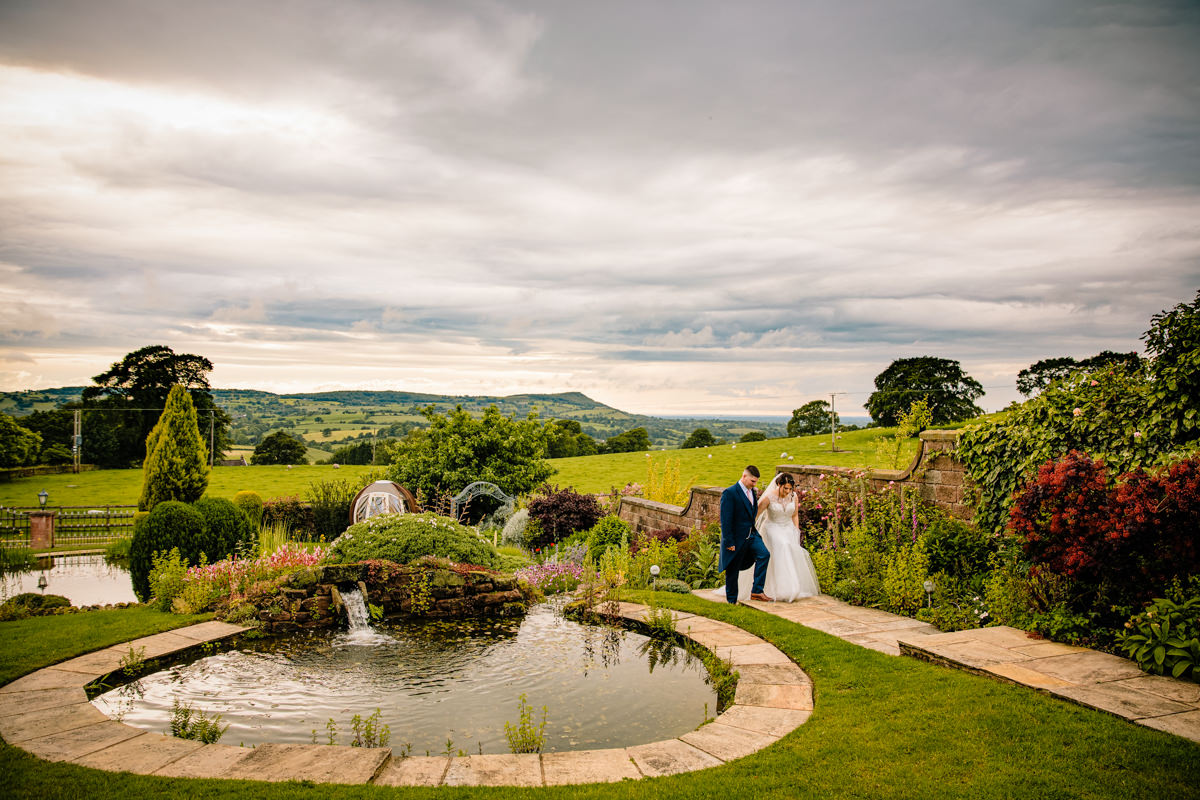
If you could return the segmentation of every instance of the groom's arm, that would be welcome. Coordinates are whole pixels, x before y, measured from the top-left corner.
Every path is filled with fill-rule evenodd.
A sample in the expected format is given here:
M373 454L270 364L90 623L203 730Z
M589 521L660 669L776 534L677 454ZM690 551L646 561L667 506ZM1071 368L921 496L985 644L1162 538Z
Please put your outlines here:
M721 495L720 504L720 512L721 546L728 550L735 550L736 546L732 545L734 532L733 523L734 508L729 496L729 491L725 490Z

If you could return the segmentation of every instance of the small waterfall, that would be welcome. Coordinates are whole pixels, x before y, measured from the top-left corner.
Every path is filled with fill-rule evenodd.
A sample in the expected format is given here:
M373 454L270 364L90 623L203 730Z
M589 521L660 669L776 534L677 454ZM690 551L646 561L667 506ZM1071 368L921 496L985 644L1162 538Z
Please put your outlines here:
M377 632L370 626L370 616L363 593L359 589L355 588L339 592L343 606L346 611L348 623L348 632L340 637L338 643L344 645L376 645L392 641L391 637Z
M351 633L370 630L370 616L362 593L357 589L348 589L340 593L347 615L349 629Z

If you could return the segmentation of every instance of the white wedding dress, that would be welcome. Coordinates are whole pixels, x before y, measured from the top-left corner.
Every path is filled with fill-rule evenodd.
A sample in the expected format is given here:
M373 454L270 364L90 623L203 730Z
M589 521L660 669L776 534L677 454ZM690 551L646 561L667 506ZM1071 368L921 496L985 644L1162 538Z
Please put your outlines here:
M789 602L805 597L818 595L820 591L814 567L809 552L799 544L799 532L791 520L795 509L795 497L789 497L786 501L772 500L759 519L758 531L772 557L768 563L764 589L765 594L777 601ZM753 578L753 566L741 572L738 579L739 601L749 600Z

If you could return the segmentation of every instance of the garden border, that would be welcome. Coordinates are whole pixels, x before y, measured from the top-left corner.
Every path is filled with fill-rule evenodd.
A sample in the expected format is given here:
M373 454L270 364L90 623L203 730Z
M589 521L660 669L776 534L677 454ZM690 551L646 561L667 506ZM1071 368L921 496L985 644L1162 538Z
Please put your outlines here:
M149 660L241 634L248 629L216 620L123 643L41 669L0 687L0 733L8 743L49 761L66 761L103 770L176 777L241 779L273 781L306 780L317 782L398 786L540 786L616 781L683 773L719 765L751 754L775 742L807 721L813 710L813 684L806 673L773 645L734 625L694 614L670 611L678 633L730 662L741 674L733 704L710 723L677 738L624 748L538 754L392 758L390 749L298 744L267 744L249 748L184 740L149 732L113 720L87 701L84 686L121 668L132 647ZM613 616L645 625L649 606L621 602Z

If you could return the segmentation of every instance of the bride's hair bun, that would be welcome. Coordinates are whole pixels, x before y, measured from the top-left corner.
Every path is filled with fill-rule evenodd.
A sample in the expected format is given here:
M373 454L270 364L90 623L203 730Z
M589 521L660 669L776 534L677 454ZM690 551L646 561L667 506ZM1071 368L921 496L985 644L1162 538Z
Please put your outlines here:
M785 473L779 476L778 482L780 485L793 486L795 485L795 481L791 474Z

